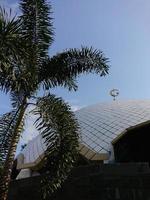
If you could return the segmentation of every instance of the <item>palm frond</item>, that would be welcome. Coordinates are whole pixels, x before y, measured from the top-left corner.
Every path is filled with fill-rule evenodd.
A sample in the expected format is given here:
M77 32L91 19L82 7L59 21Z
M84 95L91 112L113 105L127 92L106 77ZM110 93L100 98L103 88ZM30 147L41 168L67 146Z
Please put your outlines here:
M16 19L16 17L12 17L7 13L5 9L0 8L0 60L0 90L2 90L6 92L13 91L17 92L21 90L27 91L29 83L30 78L31 76L29 72L27 72L25 65L25 61L27 57L26 47L26 43L22 35L22 23L20 19Z
M51 193L57 189L66 178L68 174L71 169L76 158L77 153L78 141L78 126L73 113L71 112L70 108L61 98L57 98L53 95L49 95L38 99L36 107L33 112L39 117L36 121L36 126L38 130L42 135L45 140L45 143L47 147L46 154L46 165L48 166L48 170L45 177L42 181L42 187L44 191L44 194Z
M76 90L77 86L75 82L77 76L83 73L95 73L101 75L99 76L104 76L109 73L108 72L109 68L108 64L108 60L101 51L93 49L93 48L82 47L81 49L73 49L67 50L54 56L46 61L43 65L40 71L39 76L39 81L43 83L44 87L49 88L55 87L58 86L69 87L67 88L72 89Z
M31 56L36 59L36 62L38 62L47 55L49 46L51 44L53 40L53 36L52 19L50 16L51 12L51 7L47 2L47 0L21 0L20 2L20 6L22 13L20 17L22 21L23 25L22 30L23 28L23 34L26 41L28 41L28 49L30 56Z
M9 15L8 11L7 13L6 10L4 8L0 7L0 48L0 61L4 59L10 59L10 56L16 58L16 54L19 55L20 55L22 51L21 44L22 41L20 41L21 33L21 28L22 24L20 19L18 19L14 16L15 17L11 17L11 10Z
M22 27L21 20L19 19L14 18L16 17L10 17L10 16L6 11L6 10L0 7L0 89L2 90L9 91L10 89L10 84L11 86L10 80L12 81L14 78L14 71L18 71L19 70L18 67L22 61L26 54L23 47L24 42L22 41L21 30L21 25Z
M0 163L1 167L4 163L6 159L8 151L10 147L10 145L14 135L14 131L17 121L19 113L19 108L18 110L14 110L10 112L3 115L0 119L0 159L1 157ZM22 121L20 128L19 127L19 132L21 132L22 131L23 123Z
M15 62L15 59L12 64L7 68L8 67L4 68L3 69L0 73L0 90L1 90L7 93L7 92L22 93L20 94L24 93L27 96L31 96L29 95L37 90L37 82L35 78L36 74L34 77L30 71L27 71L26 66L20 62L21 63Z
M15 92L10 92L10 96L11 104L14 109L16 109L20 107L22 103L25 98L26 93L25 95L24 91L20 91L19 93Z

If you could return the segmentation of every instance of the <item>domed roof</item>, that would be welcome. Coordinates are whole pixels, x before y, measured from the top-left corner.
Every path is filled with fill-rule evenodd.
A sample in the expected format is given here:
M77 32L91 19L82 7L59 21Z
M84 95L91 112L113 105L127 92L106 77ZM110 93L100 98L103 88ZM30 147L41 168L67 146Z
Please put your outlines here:
M94 160L106 160L110 159L112 152L112 142L121 134L126 130L130 128L141 124L145 122L149 123L150 117L150 100L145 100L141 101L137 100L135 101L114 101L110 103L101 103L83 108L75 112L75 115L78 120L80 127L80 144L79 148L82 155L83 155L89 159ZM32 167L38 164L43 158L46 147L41 135L39 135L29 142L25 148L22 153L24 157L24 161L18 168Z
M80 126L81 139L81 143L88 147L90 149L98 153L110 153L111 149L111 145L112 141L116 138L123 132L127 129L129 128L148 121L150 120L150 100L145 100L141 101L137 100L131 101L114 101L110 103L101 103L83 108L75 112L77 118Z

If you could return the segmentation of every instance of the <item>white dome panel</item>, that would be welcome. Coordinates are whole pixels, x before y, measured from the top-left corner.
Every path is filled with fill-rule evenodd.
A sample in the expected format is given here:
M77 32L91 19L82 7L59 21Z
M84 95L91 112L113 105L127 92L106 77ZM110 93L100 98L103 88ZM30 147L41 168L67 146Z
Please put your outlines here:
M106 154L110 156L112 151L112 146L111 142L123 132L129 128L150 120L150 100L139 101L137 100L135 101L125 101L121 102L117 101L114 101L110 103L101 103L94 105L86 107L75 112L76 117L78 120L80 127L80 136L81 152L83 151L87 156L92 155L97 159L99 154L101 154L103 158L107 158ZM43 157L46 147L44 140L40 134L29 142L25 148L22 153L24 156L24 162L25 166L32 166L39 162ZM88 150L90 149L95 153L93 154Z
M86 107L75 112L77 118L80 126L81 139L82 143L98 153L105 153L103 152L109 153L112 140L113 140L121 133L125 130L131 127L142 123L150 120L150 100L144 100L142 101L137 100L133 101L125 101L121 102L117 101L113 101L112 103L101 103L94 105Z

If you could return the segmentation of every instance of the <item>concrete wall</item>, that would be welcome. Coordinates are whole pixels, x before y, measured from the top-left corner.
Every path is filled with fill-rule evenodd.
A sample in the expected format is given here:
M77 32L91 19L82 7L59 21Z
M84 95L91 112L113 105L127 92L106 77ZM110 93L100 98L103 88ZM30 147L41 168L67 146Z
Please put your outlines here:
M150 173L148 165L136 165L132 164L128 165L122 165L108 165L96 166L81 167L74 169L72 173L60 191L54 196L48 199L55 200L150 200ZM33 177L31 178L25 179L12 182L9 193L9 200L38 200L42 199L40 191L40 177Z

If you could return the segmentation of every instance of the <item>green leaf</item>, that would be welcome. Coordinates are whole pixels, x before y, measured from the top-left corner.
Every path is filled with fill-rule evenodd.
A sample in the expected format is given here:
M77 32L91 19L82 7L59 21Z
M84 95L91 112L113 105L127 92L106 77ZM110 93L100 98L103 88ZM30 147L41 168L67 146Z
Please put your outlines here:
M21 32L21 28L22 24L20 20L10 16L6 11L7 10L0 8L0 89L5 91L9 91L12 86L12 81L16 80L15 74L18 74L19 70L19 66L23 61L25 57L26 54L23 47L24 43L22 39Z
M48 191L51 193L57 189L66 178L72 167L77 155L78 151L77 149L78 145L78 125L73 113L71 112L70 108L61 98L57 98L53 95L49 95L38 99L36 107L33 112L35 114L39 117L38 118L35 123L38 131L43 135L41 136L45 139L45 143L47 147L46 154L46 163L45 163L47 170L45 178L42 181L42 189L46 195Z
M108 59L104 56L103 52L100 51L92 48L83 47L80 49L73 49L67 50L54 56L46 61L45 62L42 67L39 74L39 82L43 82L44 88L52 88L58 86L62 86L71 90L71 89L76 90L77 88L76 82L76 78L81 74L95 73L101 76L105 76L108 72L109 68L108 63Z
M19 113L20 112L19 109L18 110L14 110L10 112L3 115L0 119L0 156L1 160L0 161L0 165L2 166L6 159L7 155L12 139L14 135L14 129L16 125L18 119ZM23 128L23 120L21 123L18 131L21 132Z
M21 0L20 2L20 6L22 13L20 17L22 21L23 25L22 27L23 31L23 35L26 40L28 43L28 50L30 55L30 59L33 58L39 63L41 59L45 58L45 56L47 56L49 45L51 45L53 38L52 18L50 17L51 11L51 7L47 2L46 0Z

